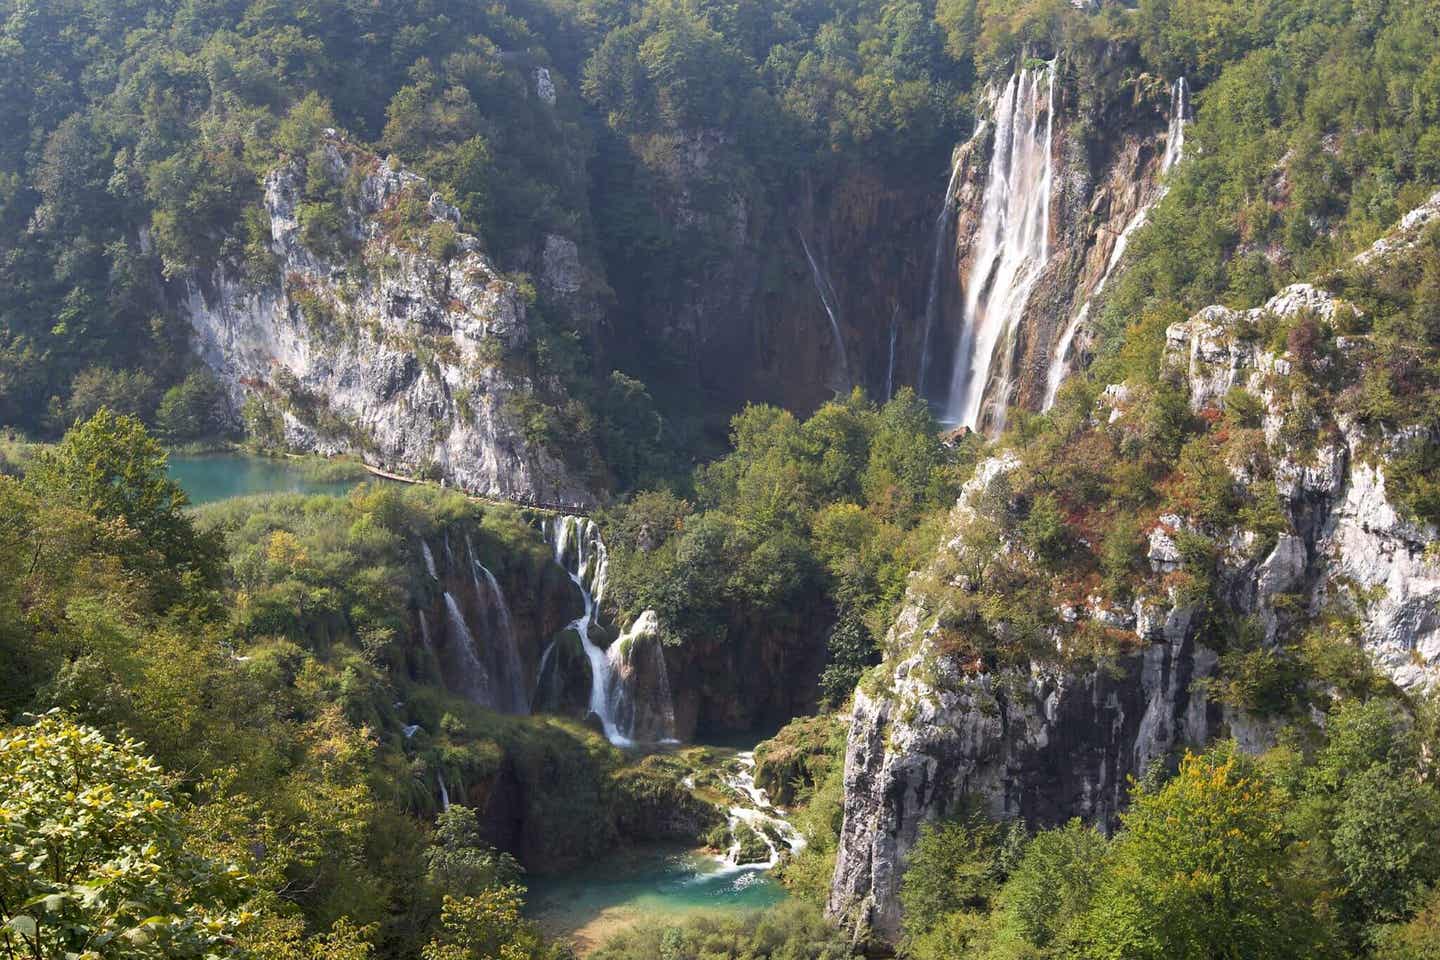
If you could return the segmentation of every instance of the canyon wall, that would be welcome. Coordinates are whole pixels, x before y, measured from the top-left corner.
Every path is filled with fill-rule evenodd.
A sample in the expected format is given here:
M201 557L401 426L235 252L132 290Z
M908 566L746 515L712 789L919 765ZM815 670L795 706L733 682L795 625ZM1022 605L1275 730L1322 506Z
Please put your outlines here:
M1440 680L1440 570L1434 546L1440 530L1405 516L1386 494L1386 475L1395 457L1419 439L1412 431L1376 432L1314 402L1298 370L1316 360L1270 349L1253 334L1263 320L1306 320L1342 330L1357 307L1314 285L1290 286L1256 311L1210 307L1167 330L1165 373L1187 390L1192 411L1212 422L1226 396L1239 389L1257 402L1260 419L1246 456L1224 462L1232 484L1262 484L1280 498L1282 531L1256 532L1235 515L1224 522L1179 514L1162 514L1147 531L1146 574L1128 597L1093 588L1081 603L1059 598L1045 628L1055 653L986 671L938 622L934 602L924 588L913 586L886 642L887 660L856 692L845 762L845 816L828 912L854 929L858 940L894 944L904 926L898 898L907 855L924 824L975 803L996 818L1022 818L1034 826L1053 826L1075 816L1111 827L1125 800L1128 780L1179 750L1229 733L1250 750L1267 746L1266 720L1220 704L1203 681L1215 675L1220 657L1205 644L1221 622L1253 622L1265 647L1336 614L1355 624L1355 643L1399 689L1430 687ZM928 572L948 589L969 592L980 587L967 579L979 550L1024 551L1016 542L985 547L966 530L1014 510L1007 478L1021 463L1016 453L1003 452L979 466L952 514L952 534ZM1116 384L1096 399L1088 431L1114 434L1134 430L1141 412L1130 388ZM1366 267L1403 255L1420 230L1440 217L1439 193L1359 259ZM1343 385L1363 378L1368 350L1365 335L1338 335L1325 374ZM1217 549L1213 570L1200 571L1183 546L1187 533L1200 533ZM1072 649L1086 635L1106 637L1118 652L1098 657ZM1186 572L1216 578L1205 599L1180 588ZM988 627L1003 638L1008 625L996 622Z

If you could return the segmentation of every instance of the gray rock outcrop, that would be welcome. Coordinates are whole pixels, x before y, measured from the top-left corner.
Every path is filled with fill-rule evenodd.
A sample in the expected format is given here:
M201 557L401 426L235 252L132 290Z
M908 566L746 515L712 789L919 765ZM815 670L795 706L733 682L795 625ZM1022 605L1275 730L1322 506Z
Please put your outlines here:
M475 237L459 231L460 212L431 193L422 178L360 151L328 132L319 147L328 179L346 190L337 233L323 250L306 223L314 205L305 202L308 174L304 161L289 161L267 176L263 194L275 271L259 281L226 264L172 285L180 310L193 328L198 354L228 387L238 408L248 397L279 409L288 447L322 453L353 452L372 465L406 475L428 473L470 493L556 507L587 507L594 497L573 477L554 449L526 437L524 411L564 391L558 383L535 383L521 362L529 337L525 301L515 284L499 273ZM568 261L564 244L556 241L557 260Z
M923 824L976 803L995 818L1023 818L1033 825L1055 825L1075 816L1112 826L1127 797L1127 778L1143 776L1154 761L1228 731L1245 749L1260 750L1273 742L1276 722L1216 703L1202 681L1216 673L1220 658L1203 643L1206 615L1175 584L1186 572L1185 536L1201 529L1215 549L1215 595L1229 614L1258 623L1267 644L1338 604L1358 625L1358 643L1381 672L1402 689L1430 687L1440 682L1440 531L1406 517L1386 492L1386 474L1394 454L1420 438L1404 431L1380 435L1310 401L1299 366L1346 362L1347 337L1334 337L1338 356L1297 357L1268 350L1254 333L1259 320L1314 320L1340 328L1356 308L1315 286L1296 284L1253 312L1210 307L1166 331L1165 370L1188 388L1192 410L1210 417L1237 388L1259 401L1258 447L1243 461L1224 464L1236 485L1273 484L1287 529L1264 537L1234 518L1228 526L1168 512L1145 531L1149 573L1131 601L1095 594L1083 603L1057 601L1050 628L1056 655L1033 655L1028 668L1011 665L989 669L941 626L925 585L938 577L962 591L980 539L965 536L965 527L1008 496L1005 478L1018 462L1008 451L980 465L952 515L953 534L929 571L919 573L886 640L887 661L868 676L856 693L845 760L845 815L827 911L863 940L894 945L904 925L898 897L906 861ZM1440 214L1440 193L1432 200L1357 260L1363 266L1407 250L1417 230ZM1116 385L1099 396L1091 422L1097 430L1124 430L1137 413L1130 388ZM1082 630L1104 631L1111 654L1093 659L1065 655ZM1000 556L1024 549L1003 539L982 547Z

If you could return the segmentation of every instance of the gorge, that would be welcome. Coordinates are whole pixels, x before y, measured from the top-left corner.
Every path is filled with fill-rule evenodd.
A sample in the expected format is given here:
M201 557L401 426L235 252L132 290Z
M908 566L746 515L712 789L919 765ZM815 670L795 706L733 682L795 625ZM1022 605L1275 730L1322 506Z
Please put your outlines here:
M1411 1L774 0L770 2L186 3L10 3L0 33L0 393L0 948L35 958L281 960L844 960L1149 960L1222 957L1427 960L1440 936L1440 28L1429 4Z

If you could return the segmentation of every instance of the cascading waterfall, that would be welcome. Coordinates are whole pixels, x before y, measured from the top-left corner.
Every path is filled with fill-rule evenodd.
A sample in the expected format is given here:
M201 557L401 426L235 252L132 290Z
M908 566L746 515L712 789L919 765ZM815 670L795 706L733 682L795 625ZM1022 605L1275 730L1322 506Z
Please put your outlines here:
M433 553L428 543L422 539L420 542L423 557L427 571L430 577L435 580L439 580L436 564Z
M1166 149L1163 155L1161 173L1166 173L1182 158L1183 154L1188 91L1185 77L1179 77L1172 86L1171 97L1171 112L1168 129Z
M895 357L898 329L898 317L899 309L898 304L893 311L889 331L887 373L886 377L885 398L887 402L894 397L894 379Z
M634 656L635 635L621 636L607 649L594 640L608 576L608 556L596 524L588 518L567 516L556 519L550 531L556 563L564 569L581 593L585 612L568 626L579 636L591 669L590 711L599 719L607 739L619 746L633 746L639 731L636 722L640 712L622 675L630 657ZM667 739L673 731L673 712L662 652L656 650L656 698L659 702L658 713L670 728L661 730L659 739ZM573 566L566 562L573 556Z
M441 811L444 812L450 809L451 803L448 791L442 774L437 774L441 805Z
M1049 256L1049 227L1053 172L1054 95L1058 61L1052 61L1041 69L1021 69L1011 78L997 103L995 143L985 186L977 244L967 278L964 317L947 404L947 420L977 429L981 426L987 398L996 406L987 426L995 430L1003 428L1013 366L1011 345L1029 296ZM1042 97L1041 77L1047 80Z
M447 590L443 595L449 621L452 629L463 675L458 686L471 700L493 709L497 708L490 676L476 649L476 643L457 601Z
M1077 333L1088 318L1092 301L1099 296L1126 252L1131 235L1146 221L1149 211L1168 192L1168 186L1162 181L1151 197L1142 204L1119 234L1101 276L1094 289L1064 331L1058 343L1047 374L1046 390L1041 409L1047 410L1052 406L1070 366L1073 343ZM1160 173L1162 177L1181 159L1183 152L1187 91L1186 81L1182 76L1171 85L1171 111L1168 124L1165 152L1162 157Z
M841 330L838 320L838 308L834 291L814 257L804 233L797 228L797 233L810 268L814 284L830 323L834 340L838 353L842 378L845 384L849 384L849 371L848 360Z
M755 758L752 750L737 754L733 768L724 774L724 781L738 801L728 808L728 826L733 842L722 858L728 867L735 870L766 871L776 866L784 852L797 853L805 846L804 837L771 803L765 791L755 784ZM749 828L762 840L769 852L765 861L743 861L740 833L742 827ZM788 849L781 851L781 843Z
M478 561L468 533L466 534L466 547L477 600L490 615L491 648L496 675L501 679L496 692L497 708L509 713L524 714L529 712L529 699L517 640L504 594L492 572Z
M952 153L951 170L933 232L932 255L930 263L919 369L917 373L916 390L921 397L925 396L927 376L930 363L930 352L932 332L937 321L940 305L941 281L941 267L945 244L954 212L956 200L956 184L964 154L959 147ZM981 121L972 136L972 140L981 135L986 125Z

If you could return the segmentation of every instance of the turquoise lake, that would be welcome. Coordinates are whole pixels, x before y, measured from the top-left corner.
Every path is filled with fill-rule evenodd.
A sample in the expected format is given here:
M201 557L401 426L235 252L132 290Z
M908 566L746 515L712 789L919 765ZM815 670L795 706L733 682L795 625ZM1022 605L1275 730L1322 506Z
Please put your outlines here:
M694 915L756 911L785 899L785 889L766 872L753 868L739 869L725 865L711 855L681 848L637 848L559 876L530 878L528 912L549 936L572 938L580 952L589 952L611 935L634 924L649 921L678 922Z
M358 479L340 480L315 479L316 460L304 464L288 460L226 453L194 456L171 456L169 460L169 474L186 492L192 504L198 506L235 497L269 493L343 494L357 484Z

